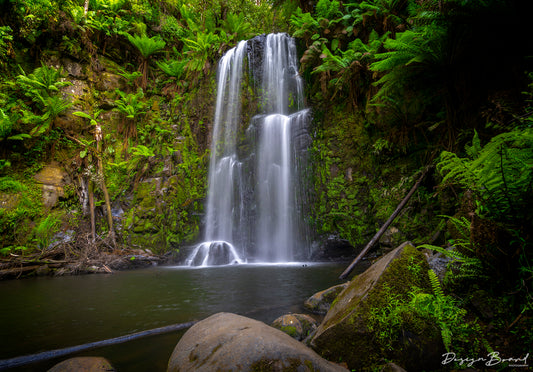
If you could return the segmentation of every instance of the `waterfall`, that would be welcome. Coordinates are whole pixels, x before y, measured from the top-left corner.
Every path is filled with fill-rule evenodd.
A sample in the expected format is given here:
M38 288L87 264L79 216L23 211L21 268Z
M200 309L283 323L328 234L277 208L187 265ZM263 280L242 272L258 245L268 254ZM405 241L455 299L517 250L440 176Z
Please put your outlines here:
M305 224L303 220L306 198L300 195L305 190L300 172L305 168L310 137L307 133L309 110L304 107L303 85L298 73L296 49L293 39L285 34L261 35L249 41L241 41L237 46L226 53L219 62L217 80L217 94L209 170L204 242L196 247L187 260L187 265L202 266L250 262L284 262L306 259L308 254ZM243 100L255 104L242 107Z

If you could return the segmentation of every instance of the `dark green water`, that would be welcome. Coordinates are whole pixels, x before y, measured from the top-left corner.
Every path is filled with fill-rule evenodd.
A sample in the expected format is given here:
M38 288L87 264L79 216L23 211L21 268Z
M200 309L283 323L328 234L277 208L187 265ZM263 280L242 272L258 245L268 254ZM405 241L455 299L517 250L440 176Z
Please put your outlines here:
M149 269L115 273L111 275L95 275L49 278L39 278L0 282L0 359L4 359L116 337L135 332L193 320L200 320L220 311L240 314L269 323L279 316L289 312L301 312L303 301L316 292L339 283L338 277L346 265L334 264L295 264L291 265L243 265L207 268L156 267ZM119 371L165 371L169 356L182 333L175 332L88 351L77 355L95 355L107 357ZM45 370L68 356L60 359L16 369L16 371L36 371Z

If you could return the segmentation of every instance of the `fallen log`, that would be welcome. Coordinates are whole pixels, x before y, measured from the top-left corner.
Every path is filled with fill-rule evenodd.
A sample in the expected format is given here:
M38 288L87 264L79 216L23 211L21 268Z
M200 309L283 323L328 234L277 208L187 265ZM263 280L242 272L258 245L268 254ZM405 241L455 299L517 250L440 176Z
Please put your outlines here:
M390 217L380 229L368 243L356 258L352 262L343 272L339 277L339 279L345 279L350 273L354 268L357 263L364 257L369 250L379 239L388 228L389 226L395 219L414 193L418 188L428 172L432 168L428 166L424 170L421 176L413 186L409 192L400 203Z
M5 269L0 270L0 279L4 278L5 277L20 276L24 273L32 271L37 269L41 266L39 265L34 265L30 266L22 266Z
M8 359L0 360L0 370L17 367L60 357L83 351L130 341L149 336L157 335L186 329L198 322L196 321L189 322L166 326L109 339L66 348L49 351Z

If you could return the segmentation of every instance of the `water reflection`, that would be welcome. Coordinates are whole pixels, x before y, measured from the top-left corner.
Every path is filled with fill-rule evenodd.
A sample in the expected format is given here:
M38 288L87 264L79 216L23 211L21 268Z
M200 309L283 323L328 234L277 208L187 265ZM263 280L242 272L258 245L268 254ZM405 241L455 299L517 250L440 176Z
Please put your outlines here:
M0 318L4 321L0 331L0 360L8 358L96 341L167 325L201 319L220 311L232 312L248 316L269 323L277 317L287 312L302 311L301 305L306 298L318 291L338 283L337 278L344 268L342 264L312 264L305 266L299 263L278 265L244 265L201 268L165 267L103 275L51 278L26 279L17 281L0 282ZM102 355L108 357L117 368L128 371L165 370L167 360L179 337L178 333L169 335L157 336L108 348L93 350L82 355ZM47 364L43 364L37 370L45 370Z

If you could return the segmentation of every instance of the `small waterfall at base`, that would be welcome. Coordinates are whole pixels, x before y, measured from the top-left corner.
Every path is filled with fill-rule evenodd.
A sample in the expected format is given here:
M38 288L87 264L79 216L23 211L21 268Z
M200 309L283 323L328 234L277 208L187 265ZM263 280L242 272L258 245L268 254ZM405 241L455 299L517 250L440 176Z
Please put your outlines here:
M285 34L261 35L249 41L241 41L237 46L226 53L219 62L217 80L217 94L209 170L204 242L195 247L185 263L190 266L204 266L251 262L287 262L307 259L308 254L307 229L303 219L307 206L306 187L301 174L307 164L307 149L310 143L307 127L310 115L303 103L303 85L298 73L296 49L293 39ZM254 106L243 102L255 102Z

